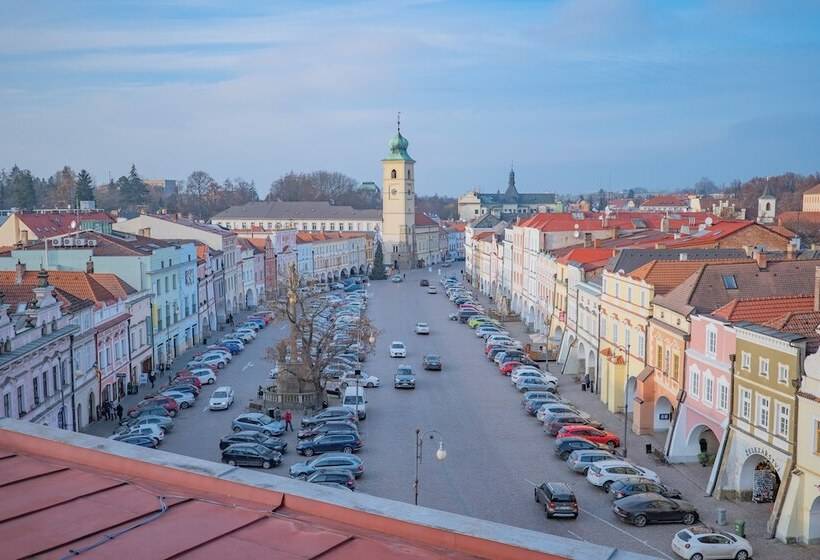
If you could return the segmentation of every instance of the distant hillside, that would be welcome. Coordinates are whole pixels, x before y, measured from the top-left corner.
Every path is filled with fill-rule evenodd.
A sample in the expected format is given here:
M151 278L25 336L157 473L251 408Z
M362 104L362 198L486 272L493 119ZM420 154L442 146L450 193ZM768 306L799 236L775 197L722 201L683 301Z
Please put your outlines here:
M747 216L752 217L757 216L757 201L768 184L770 192L777 198L777 213L788 211L800 211L802 206L802 195L804 191L820 183L820 173L801 175L793 173L787 173L782 175L767 177L755 177L743 183L738 181L727 188L726 192L733 194L737 200L737 207L747 208Z

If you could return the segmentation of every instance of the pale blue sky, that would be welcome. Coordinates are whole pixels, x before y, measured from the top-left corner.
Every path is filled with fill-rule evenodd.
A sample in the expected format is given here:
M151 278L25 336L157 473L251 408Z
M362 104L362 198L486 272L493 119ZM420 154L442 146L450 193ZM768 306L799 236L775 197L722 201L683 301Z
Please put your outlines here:
M90 169L101 182L124 173L133 161L145 176L181 178L200 168L220 179L237 174L256 181L262 195L273 179L290 170L336 169L360 180L380 180L380 165L399 110L417 167L417 190L423 194L459 194L475 186L487 191L504 187L510 162L514 160L520 191L587 192L601 187L667 189L688 186L704 175L720 182L791 171L806 173L820 171L820 2L768 2L755 0L669 1L449 1L420 0L304 2L185 0L3 1L0 5L0 168L17 164L45 176L65 164Z

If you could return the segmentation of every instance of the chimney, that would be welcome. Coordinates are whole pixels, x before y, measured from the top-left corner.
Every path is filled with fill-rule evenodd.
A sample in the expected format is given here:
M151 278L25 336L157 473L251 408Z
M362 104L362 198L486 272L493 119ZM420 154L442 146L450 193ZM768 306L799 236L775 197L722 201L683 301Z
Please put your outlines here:
M789 260L793 260L796 258L795 251L795 247L793 243L789 242L786 247L786 259Z
M592 236L591 232L585 232L584 235L584 247L587 248L592 247L593 242L592 240Z
M15 267L16 274L15 277L15 282L18 286L22 284L24 275L26 268L25 264L24 264L18 260L18 261Z
M611 229L610 230L610 239L616 239L618 235L618 230L617 228L613 228Z
M89 275L94 273L94 262L90 256L86 264L86 271Z
M660 224L660 231L664 233L669 233L670 228L669 224L669 220L667 216L663 216L661 219Z
M767 258L766 254L764 250L758 250L754 252L754 259L758 266L760 270L766 270L767 266Z
M753 247L745 245L741 247L744 251L747 257L752 257L753 255Z
M593 242L592 246L595 248L600 248L601 246L601 240L599 239L594 239ZM592 235L590 234L589 234L590 236Z

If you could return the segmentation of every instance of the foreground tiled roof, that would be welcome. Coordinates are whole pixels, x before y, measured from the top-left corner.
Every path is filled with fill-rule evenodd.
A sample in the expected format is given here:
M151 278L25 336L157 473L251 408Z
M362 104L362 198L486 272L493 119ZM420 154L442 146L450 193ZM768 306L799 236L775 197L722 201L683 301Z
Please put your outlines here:
M65 291L80 299L84 299L98 303L111 303L117 300L117 296L107 289L96 279L90 274L78 271L58 271L50 270L48 274L48 281L50 285ZM0 271L0 286L16 285L16 271ZM25 271L23 276L21 284L33 287L38 283L37 271ZM135 290L123 282L133 293ZM106 282L111 282L110 278L106 278Z
M477 558L499 560L649 560L646 556L534 531L517 528L346 491L322 487L276 475L243 469L5 418L0 421L0 534L4 557L152 559L189 558L205 559L256 558L283 560L465 560Z
M696 261L662 261L654 260L631 272L629 276L635 279L642 280L654 286L655 294L657 295L666 293L679 285L702 267L704 263Z
M795 296L773 297L761 297L740 299L736 298L712 312L713 316L732 322L745 321L762 324L782 316L784 312L803 311L812 311L814 304L814 295L797 295Z
M33 213L21 212L17 214L18 218L39 238L51 237L66 234L77 230L79 223L89 221L113 223L113 218L105 212L85 212L78 215L71 213ZM72 222L75 222L75 228L71 227Z
M820 326L820 311L808 310L810 311L799 311L791 310L786 313L765 323L766 325L781 331L797 334L804 336L816 336L816 331L819 324Z

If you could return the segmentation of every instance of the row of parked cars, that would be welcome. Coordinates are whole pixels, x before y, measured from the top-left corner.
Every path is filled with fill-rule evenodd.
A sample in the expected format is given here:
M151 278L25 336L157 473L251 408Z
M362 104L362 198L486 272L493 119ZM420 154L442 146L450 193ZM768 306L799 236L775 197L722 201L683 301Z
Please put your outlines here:
M154 394L147 397L128 410L123 420L110 438L127 443L148 447L156 447L164 440L166 433L172 431L174 424L174 419L180 411L194 406L203 386L216 383L219 370L229 363L233 357L244 349L245 342L249 342L255 338L256 333L273 319L269 312L261 312L251 316L234 332L219 343L208 346L205 351L186 364L186 369L177 372L168 384L163 386ZM229 408L234 402L234 393L230 387L219 387L213 392L209 401L209 408L215 410Z

